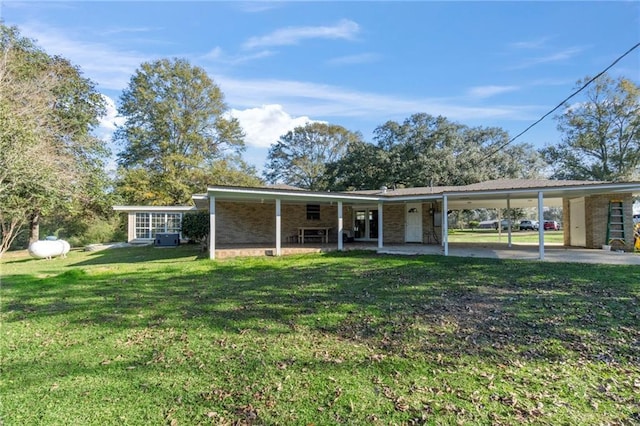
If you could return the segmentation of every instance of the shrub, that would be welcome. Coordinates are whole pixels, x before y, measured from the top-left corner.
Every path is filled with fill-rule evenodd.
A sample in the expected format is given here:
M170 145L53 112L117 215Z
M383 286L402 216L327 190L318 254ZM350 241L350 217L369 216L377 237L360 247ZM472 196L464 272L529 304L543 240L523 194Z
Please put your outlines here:
M186 213L182 219L182 234L190 240L197 243L201 243L205 249L207 248L209 235L210 223L209 215L207 211L198 211L200 212Z

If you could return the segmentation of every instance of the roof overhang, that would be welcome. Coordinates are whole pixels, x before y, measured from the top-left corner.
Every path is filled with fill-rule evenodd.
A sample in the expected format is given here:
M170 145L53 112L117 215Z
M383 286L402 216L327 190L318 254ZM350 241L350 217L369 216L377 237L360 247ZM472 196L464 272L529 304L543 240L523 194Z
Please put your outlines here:
M536 207L538 202L538 195L542 193L544 207L562 207L563 199L581 198L589 195L620 193L640 193L640 183L604 183L547 187L511 189L500 189L469 191L456 191L446 192L449 209L455 210L483 208L506 208L508 199L510 208L523 208Z
M353 194L338 192L320 192L297 190L262 188L228 187L215 186L208 188L208 195L214 197L218 201L256 201L263 202L274 201L277 199L288 202L299 202L303 203L316 202L321 203L344 202L365 204L382 201L382 198L378 196Z
M578 198L596 194L627 193L640 194L640 182L624 183L589 182L568 184L561 181L549 181L541 186L512 187L473 189L448 190L431 194L395 195L391 192L360 194L352 192L318 192L302 190L268 188L209 186L206 194L197 194L192 197L197 207L201 209L207 209L209 197L215 197L216 201L272 203L277 199L287 203L333 203L342 202L350 204L360 204L426 202L440 202L446 194L449 209L456 210L487 208L520 208L536 207L538 202L538 194L542 193L544 207L561 207L564 198Z
M187 212L197 210L197 206L113 206L113 210L117 211L130 212Z

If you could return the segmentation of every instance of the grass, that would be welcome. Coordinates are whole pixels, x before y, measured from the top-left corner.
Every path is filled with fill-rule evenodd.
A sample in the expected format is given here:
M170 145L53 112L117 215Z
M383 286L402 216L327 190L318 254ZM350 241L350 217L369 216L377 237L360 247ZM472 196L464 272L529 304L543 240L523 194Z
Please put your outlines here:
M508 239L507 231L503 231L500 235L497 230L489 229L461 230L452 229L449 232L449 242L459 243L463 242L478 243L507 243ZM532 243L537 244L539 240L539 235L538 231L512 231L512 242L515 244L523 243L528 244ZM563 244L563 231L545 231L544 236L545 244Z
M636 266L564 264L430 256L413 257L383 256L363 252L209 261L188 245L176 249L126 248L93 253L72 251L67 259L36 260L19 253L4 257L2 266L1 361L1 422L6 425L57 425L338 424L637 424L640 420L640 272Z

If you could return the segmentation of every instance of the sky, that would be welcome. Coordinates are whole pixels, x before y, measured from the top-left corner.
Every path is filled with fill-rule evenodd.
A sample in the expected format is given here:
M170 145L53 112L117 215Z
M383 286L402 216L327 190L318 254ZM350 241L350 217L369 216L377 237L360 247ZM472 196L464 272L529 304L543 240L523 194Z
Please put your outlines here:
M110 1L43 2L0 0L0 17L6 25L16 25L22 35L34 39L48 54L66 57L94 82L111 107L96 132L116 152L120 148L109 143L111 133L123 119L117 115L118 98L142 63L164 58L183 58L205 70L223 92L231 115L238 119L246 133L247 149L243 158L262 172L270 145L287 132L310 121L328 122L361 133L366 141L373 142L373 130L390 120L401 122L416 112L439 116L472 127L500 127L514 137L560 103L575 90L577 81L600 72L640 41L640 1L562 2L476 2L384 1L283 2L203 1L190 2ZM540 148L560 142L561 137L552 114L516 140ZM640 84L640 49L635 49L608 72L614 78L622 76Z

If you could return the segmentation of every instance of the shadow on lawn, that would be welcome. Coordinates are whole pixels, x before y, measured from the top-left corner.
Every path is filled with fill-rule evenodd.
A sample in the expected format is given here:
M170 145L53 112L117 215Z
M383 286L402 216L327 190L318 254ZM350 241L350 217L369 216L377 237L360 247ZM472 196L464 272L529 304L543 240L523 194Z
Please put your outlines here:
M208 258L207 254L202 252L199 246L190 244L173 247L155 247L151 245L102 250L91 253L88 259L76 263L70 266L81 266L102 265L122 263L135 263L164 260L169 260L173 261L186 258L197 259L203 259Z
M488 356L506 362L515 358L557 360L579 357L606 362L629 362L640 366L640 271L634 266L585 265L503 261L487 259L462 259L428 256L404 258L379 256L367 253L331 253L295 263L260 262L248 268L241 261L212 263L209 270L182 274L180 268L126 273L87 274L81 269L70 270L46 281L29 276L12 276L13 287L4 305L5 321L20 321L37 317L63 315L70 323L117 328L147 328L170 327L181 330L203 326L234 333L251 330L263 333L294 333L301 328L335 335L367 345L377 351L406 356L417 353L440 354L453 357L461 355ZM170 259L168 255L154 253L154 260ZM115 257L94 259L116 264ZM192 251L172 253L192 257ZM91 265L92 259L75 265Z

